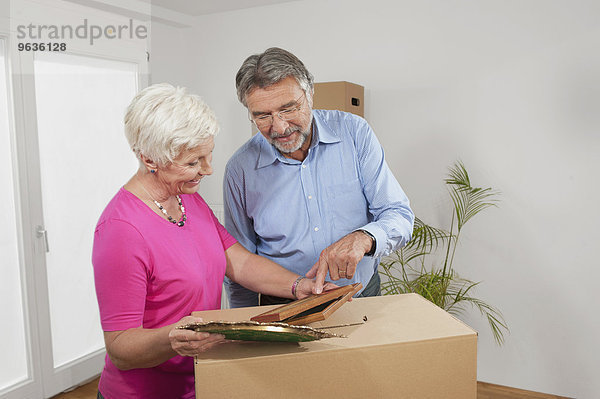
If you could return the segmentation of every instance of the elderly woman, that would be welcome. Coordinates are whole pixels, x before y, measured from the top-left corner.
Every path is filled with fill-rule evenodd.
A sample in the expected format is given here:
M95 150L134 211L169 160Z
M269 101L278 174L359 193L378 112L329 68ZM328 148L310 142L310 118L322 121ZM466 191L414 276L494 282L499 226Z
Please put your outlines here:
M281 297L300 298L321 290L313 280L306 279L244 249L217 220L203 199L196 192L202 179L212 173L211 161L215 135L218 129L214 114L200 98L167 84L157 84L142 90L130 104L125 117L126 137L140 164L138 171L118 192L101 215L95 231L93 258L96 289L107 352L106 363L100 381L98 398L194 398L193 357L224 341L224 336L175 329L180 325L199 320L188 315L194 310L219 309L224 275L252 290Z

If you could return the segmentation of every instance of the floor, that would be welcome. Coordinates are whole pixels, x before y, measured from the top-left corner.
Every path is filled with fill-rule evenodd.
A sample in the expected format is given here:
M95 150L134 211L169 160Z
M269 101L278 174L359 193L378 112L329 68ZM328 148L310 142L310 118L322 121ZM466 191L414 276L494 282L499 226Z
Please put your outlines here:
M516 389L482 382L478 382L477 399L570 399L564 397ZM68 393L63 393L53 397L52 399L95 399L96 397L98 382L98 378Z
M51 399L96 399L97 395L97 390L99 378L96 379L71 391L67 393L62 393L55 396Z

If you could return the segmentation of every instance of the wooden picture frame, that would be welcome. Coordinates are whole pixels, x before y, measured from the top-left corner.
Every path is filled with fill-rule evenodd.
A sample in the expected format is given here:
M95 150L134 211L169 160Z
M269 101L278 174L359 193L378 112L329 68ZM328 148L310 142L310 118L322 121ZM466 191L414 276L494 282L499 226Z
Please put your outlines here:
M305 325L313 322L325 320L328 317L352 297L356 293L363 287L360 282L324 292L320 294L314 294L306 298L289 303L252 317L250 320L260 322L283 322L292 325Z

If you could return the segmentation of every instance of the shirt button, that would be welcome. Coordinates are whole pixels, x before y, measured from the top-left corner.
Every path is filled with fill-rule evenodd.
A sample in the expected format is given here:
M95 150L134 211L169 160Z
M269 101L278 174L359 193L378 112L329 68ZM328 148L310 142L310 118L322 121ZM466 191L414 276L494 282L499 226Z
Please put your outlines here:
M306 165L303 164L302 167L304 170L306 167Z
M318 226L317 228L316 226L314 229L315 232L318 232L319 230Z
M309 200L313 198L312 197L310 194L308 197Z

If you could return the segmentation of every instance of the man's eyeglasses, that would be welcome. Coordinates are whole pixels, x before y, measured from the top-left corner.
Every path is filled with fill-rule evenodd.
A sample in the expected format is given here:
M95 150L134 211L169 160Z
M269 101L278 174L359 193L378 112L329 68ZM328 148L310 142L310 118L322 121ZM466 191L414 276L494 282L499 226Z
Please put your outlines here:
M286 121L291 120L299 116L301 110L304 102L300 102L302 98L305 94L304 94L295 101L298 105L294 107L290 108L284 109L280 111L258 116L253 118L249 116L251 121L254 122L258 129L265 129L271 127L274 119L274 115L278 117L281 120Z

